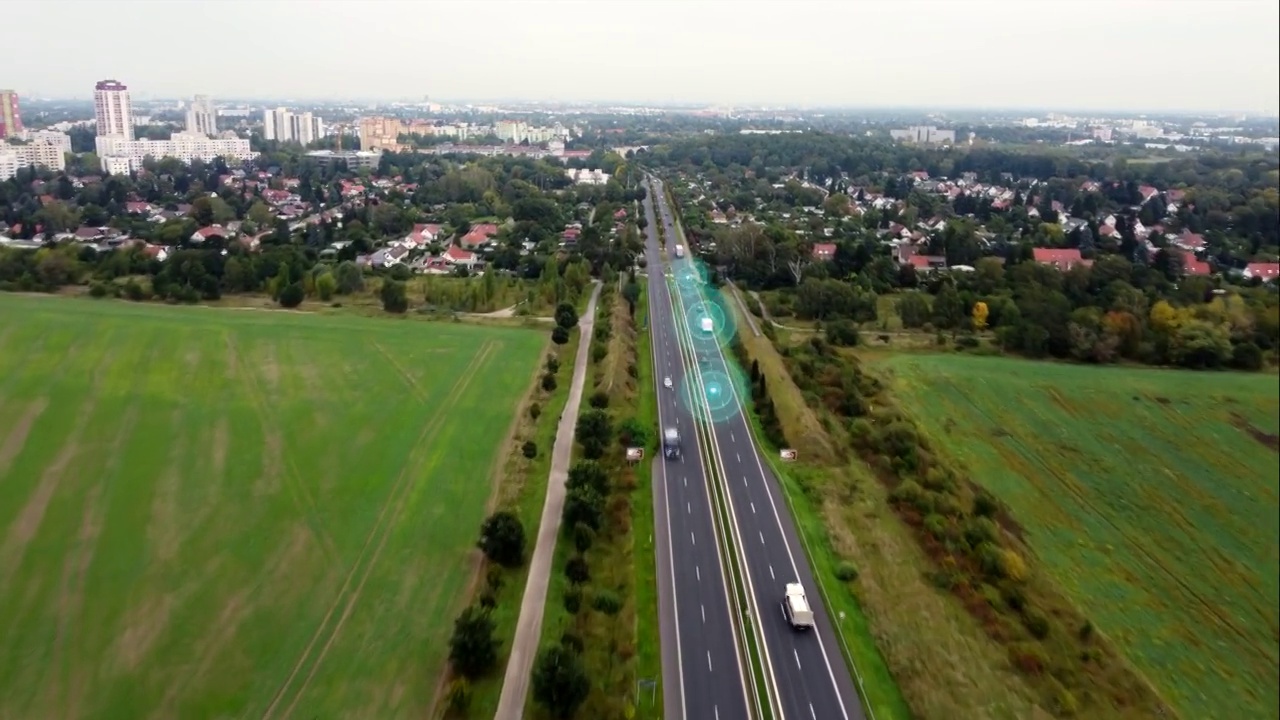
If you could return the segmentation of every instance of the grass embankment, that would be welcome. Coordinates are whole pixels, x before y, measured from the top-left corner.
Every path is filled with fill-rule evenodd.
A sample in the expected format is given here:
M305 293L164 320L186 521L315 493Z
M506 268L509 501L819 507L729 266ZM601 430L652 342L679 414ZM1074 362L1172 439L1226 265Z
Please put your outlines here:
M650 361L647 355L647 336L636 329L643 316L643 300L636 305L637 321L630 318L627 302L612 284L603 288L597 308L597 320L582 414L602 409L610 415L614 433L598 464L608 475L610 487L604 502L603 522L582 551L577 533L567 522L555 549L540 648L564 642L578 647L592 681L591 692L575 716L585 718L661 718L661 689L638 691L637 680L660 678L652 515L651 488L647 462L631 467L625 463L623 438L638 434L637 443L652 452L651 426L655 425ZM585 582L571 582L567 576L570 560L584 560L591 576ZM547 712L535 702L531 693L526 710L528 718L547 718ZM575 448L575 459L584 457L583 447Z
M575 328L564 346L550 345L543 363L535 370L533 383L520 404L504 449L498 477L494 478L496 497L491 510L511 510L517 514L529 540L529 553L541 521L558 422L568 399L574 360L581 338L581 331ZM487 720L495 715L501 692L503 678L518 620L529 567L527 562L518 568L508 569L483 558L471 595L488 592L495 602L489 614L494 624L494 636L499 643L499 654L493 672L469 683L470 701L465 712L443 714L447 717L453 716ZM547 391L543 378L548 372L556 377L555 388ZM529 459L524 452L526 442L534 443L535 456ZM446 691L453 678L446 675L440 686ZM444 703L438 702L437 707L444 713Z
M928 581L957 598L989 639L1007 656L1002 668L1015 668L1035 692L1037 704L1063 717L1079 713L1094 717L1147 717L1169 709L1108 641L1067 600L1030 558L1008 513L990 493L975 489L964 468L933 445L878 378L868 373L851 353L838 352L816 337L781 351L787 370L813 408L830 417L829 432L847 428L845 446L866 462L888 493L888 505L912 529L911 533L928 558ZM998 698L1014 701L1025 697L1014 682ZM989 697L961 712L992 711Z
M490 497L495 455L512 422L513 406L545 341L543 333L452 325L410 325L361 319L4 295L0 297L0 586L0 717L291 717L333 716L422 717L446 662L448 638L474 572L474 543Z
M1280 585L1277 550L1280 545L1280 458L1277 454L1280 396L1274 377L1145 369L1097 368L993 358L913 355L887 358L895 395L916 413L931 439L970 469L973 478L1007 505L1041 566L1184 717L1275 717L1280 698L1277 685Z
M903 613L903 622L925 610L913 590L925 586L910 570L909 541L890 532L898 527L884 512L877 513L864 488L867 478L855 464L845 462L819 416L809 408L767 336L754 337L738 303L729 301L740 328L734 348L742 365L755 366L764 378L772 402L753 416L758 441L783 489L825 601L840 636L841 649L853 667L864 699L879 720L928 716L904 700L904 694L915 687L904 682L902 691L895 680L912 679L903 659L894 654L898 647L885 647L884 614L906 606L915 612ZM797 450L798 462L782 464L776 459L780 444ZM921 689L932 686L938 679L923 671L918 679ZM926 636L917 641L935 645L940 639ZM937 700L946 702L950 696L945 690L937 692ZM891 667L896 658L904 662L900 668ZM908 640L901 633L897 642Z

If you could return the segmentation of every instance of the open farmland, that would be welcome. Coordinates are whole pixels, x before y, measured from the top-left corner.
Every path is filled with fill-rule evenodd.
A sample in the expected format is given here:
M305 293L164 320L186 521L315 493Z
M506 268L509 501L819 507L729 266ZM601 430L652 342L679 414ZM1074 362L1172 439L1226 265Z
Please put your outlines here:
M447 657L447 642L473 570L475 538L492 490L495 456L511 427L515 401L529 388L546 333L448 324L0 295L0 718L204 718L423 717Z
M1187 717L1277 717L1280 695L1277 685L1280 591L1280 466L1276 447L1280 389L1274 376L1085 367L955 355L895 355L882 361L894 375L894 392L937 442L966 464L973 479L993 491L1007 505L1042 564L1098 628L1114 640L1163 697Z

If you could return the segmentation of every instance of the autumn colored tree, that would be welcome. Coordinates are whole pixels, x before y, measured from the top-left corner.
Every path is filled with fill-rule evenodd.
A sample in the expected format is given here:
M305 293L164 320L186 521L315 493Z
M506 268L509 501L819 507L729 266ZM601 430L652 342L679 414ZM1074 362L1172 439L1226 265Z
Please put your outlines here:
M974 304L971 312L973 327L975 331L980 331L986 328L989 312L989 308L985 302L979 301Z

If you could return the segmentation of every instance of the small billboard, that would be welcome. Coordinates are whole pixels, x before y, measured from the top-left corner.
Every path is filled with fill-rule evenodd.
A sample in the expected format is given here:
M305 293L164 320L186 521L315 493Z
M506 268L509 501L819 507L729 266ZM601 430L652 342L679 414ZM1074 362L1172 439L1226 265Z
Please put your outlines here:
M796 449L782 449L780 452L781 459L784 461L791 462L796 460L798 455Z
M626 449L626 460L631 463L639 462L644 456L644 448L640 447L630 447Z

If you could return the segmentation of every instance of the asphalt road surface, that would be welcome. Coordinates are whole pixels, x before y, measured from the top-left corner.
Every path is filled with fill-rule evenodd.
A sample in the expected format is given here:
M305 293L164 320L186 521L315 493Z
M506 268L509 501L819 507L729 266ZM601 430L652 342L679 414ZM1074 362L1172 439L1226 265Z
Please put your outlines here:
M652 205L646 201L650 322L660 428L675 427L681 434L681 456L677 459L654 458L655 545L657 560L665 718L741 720L747 718L749 697L745 679L744 649L739 646L732 621L728 591L712 519L712 506L704 473L703 461L694 434L694 419L689 407L677 401L676 389L686 384L672 312L672 299L663 275ZM664 387L664 378L671 378L673 388Z
M678 317L685 317L712 294L711 289L682 281L675 297L669 292L655 243L655 219L650 215L648 258L651 320L656 378L670 377L674 388L658 387L662 428L676 418L684 441L684 461L666 463L665 511L671 544L658 543L660 576L664 559L675 573L666 598L661 591L664 681L668 717L705 718L746 718L743 669L733 666L734 633L724 614L730 611L717 561L709 499L703 481L702 463L717 462L722 469L751 594L764 641L766 683L777 691L777 706L786 720L862 720L865 716L849 670L779 484L760 455L732 382L717 383L715 379L732 377L725 352L714 339L698 339L699 327L688 328L695 337L700 393L729 393L728 403L717 397L712 405L725 405L711 428L714 457L700 458L693 435L693 416L678 399L696 368L683 366L676 338ZM790 582L801 582L815 614L815 629L793 630L782 613L784 586ZM668 239L668 256L678 277L691 260L675 258L676 230L657 182L649 192ZM679 645L675 660L682 686L683 707L676 715L670 698L676 694L670 670L672 631ZM666 614L673 613L677 622L667 622ZM656 534L664 534L661 516Z

